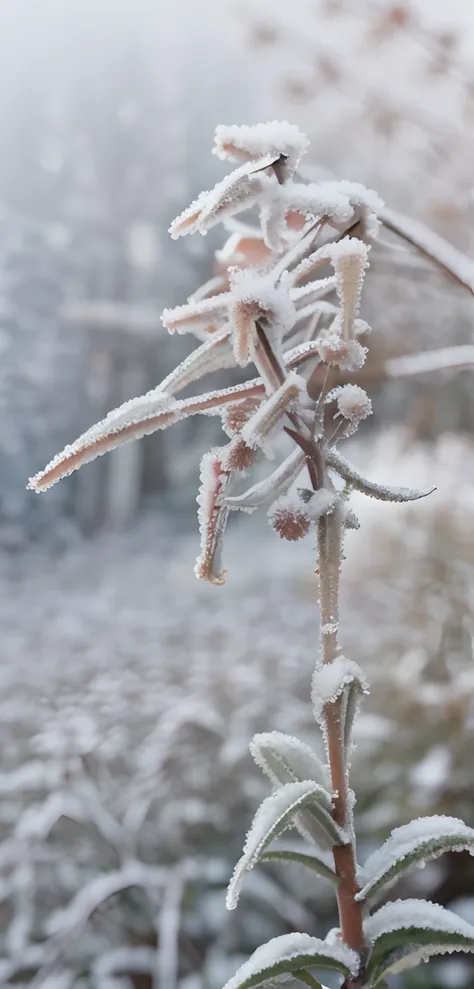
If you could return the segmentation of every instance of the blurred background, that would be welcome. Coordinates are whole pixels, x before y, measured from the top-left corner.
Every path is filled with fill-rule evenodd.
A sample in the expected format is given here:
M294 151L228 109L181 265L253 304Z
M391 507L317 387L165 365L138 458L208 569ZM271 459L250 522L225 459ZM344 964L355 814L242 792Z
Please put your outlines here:
M313 546L281 545L262 517L233 525L227 550L228 582L224 590L199 585L191 572L198 545L195 504L200 456L218 437L213 420L191 420L101 458L41 497L25 491L26 479L110 408L152 387L188 352L188 340L166 336L160 322L161 308L177 304L211 275L220 235L170 242L167 231L171 218L226 171L210 154L215 125L287 118L304 129L312 141L306 174L359 180L377 189L389 205L420 219L474 257L474 8L470 0L406 0L200 0L2 0L0 7L0 741L0 983L57 989L218 989L260 941L296 929L322 934L336 922L331 888L271 864L250 875L237 913L225 913L224 890L257 804L269 790L247 753L252 733L276 728L319 745L308 699L318 631ZM448 813L474 824L474 668L472 646L474 607L474 389L467 371L373 385L374 418L351 454L372 479L438 487L435 498L409 508L357 502L363 530L348 537L344 583L345 643L374 685L359 722L354 768L361 859L395 826L423 813ZM362 315L372 324L374 354L400 354L473 340L474 300L424 261L396 252L371 267ZM474 922L474 859L464 854L445 857L399 884L397 895L426 895ZM399 981L398 986L474 987L473 965L454 956Z

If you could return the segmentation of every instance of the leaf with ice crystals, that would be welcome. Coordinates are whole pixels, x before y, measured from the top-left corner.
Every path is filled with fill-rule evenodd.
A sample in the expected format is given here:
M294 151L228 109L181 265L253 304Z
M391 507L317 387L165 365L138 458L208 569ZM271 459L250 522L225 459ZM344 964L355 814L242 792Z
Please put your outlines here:
M242 437L251 448L264 448L273 431L285 414L296 406L301 399L307 394L306 383L296 372L291 371L280 387L263 402L250 419L245 424L242 430Z
M270 181L264 172L275 163L275 155L262 156L258 161L245 163L216 184L212 190L201 193L195 201L172 222L169 232L173 239L197 232L204 234L225 218L252 207L258 200L265 188L265 178Z
M165 428L183 419L196 414L211 415L220 414L222 407L243 398L263 394L265 388L257 379L239 385L179 401L171 398L160 386L144 395L131 400L109 413L106 418L89 429L53 459L44 470L30 479L28 487L38 493L45 491L59 480L69 475L86 463L110 451L123 443L131 441Z
M287 974L297 975L300 970L317 967L337 971L348 977L357 973L360 959L356 953L341 942L329 943L304 933L297 932L279 936L259 947L226 984L224 989L252 989L265 983L272 983L280 976Z
M389 885L413 865L420 864L437 858L445 852L469 850L474 854L474 830L466 825L461 819L445 816L432 816L413 820L407 824L393 830L388 840L369 857L361 871L360 881L364 884L356 899L371 902Z
M437 904L423 900L409 899L387 903L365 921L364 928L365 933L372 946L367 972L367 981L370 986L375 987L389 974L394 974L413 967L435 955L463 951L470 952L474 951L474 928L459 917Z
M219 158L225 160L255 161L266 155L270 155L274 157L284 156L285 160L282 164L283 175L287 177L292 174L297 167L302 156L310 144L305 134L300 131L298 127L287 122L273 121L255 125L219 125L215 132L215 145L212 152Z
M280 862L286 864L296 864L301 865L310 870L315 874L330 881L336 887L339 883L339 879L330 864L331 856L328 852L323 859L324 854L321 850L318 854L308 854L295 849L287 848L283 848L277 850L265 851L261 857L261 862Z
M314 492L310 492L306 495L305 500L306 510L312 521L317 521L324 516L332 512L338 502L338 494L333 490L323 487Z
M305 780L285 784L269 797L265 799L258 809L247 837L242 856L237 864L228 887L226 905L229 910L236 908L245 873L254 867L269 844L294 825L296 815L309 807L321 827L326 832L328 840L332 845L342 843L344 839L341 831L331 817L332 804L330 794L320 785L312 781Z
M232 509L238 509L253 510L263 505L267 505L286 493L303 469L305 460L304 452L296 448L288 456L276 469L271 475L239 495L225 497L225 504Z
M465 255L448 242L425 226L422 222L409 218L398 212L384 207L380 213L380 218L384 226L413 245L422 253L468 289L474 294L474 261Z
M250 744L250 752L256 763L275 785L311 779L327 789L330 785L327 769L310 747L296 738L277 731L267 733L256 734Z
M174 395L192 383L209 373L234 367L235 363L230 340L230 329L226 329L215 334L198 347L161 382L158 389L170 395Z
M356 662L343 656L338 656L331 663L319 664L314 671L312 683L312 696L314 715L319 724L323 724L324 712L326 705L335 703L341 695L346 687L356 684L360 693L368 693L368 685L362 670ZM321 637L330 636L335 632L335 626L331 623L321 628Z
M200 339L204 339L219 330L226 324L228 317L228 309L231 302L231 296L229 292L197 301L192 301L174 308L164 310L161 318L164 326L171 333L185 334L189 332L195 334Z
M351 338L353 325L358 313L362 291L365 271L368 266L368 257L369 247L362 241L355 238L348 237L328 245L324 250L334 269L336 280L336 289L340 302L341 309L340 322L342 337L346 340Z
M196 561L194 571L198 579L206 580L216 585L221 585L225 583L221 560L222 544L226 526L229 508L221 502L231 475L223 471L222 460L226 448L217 448L205 454L201 460L200 475L201 482L197 498L199 527L201 539L201 551Z
M405 502L415 501L428 496L436 490L434 487L426 491L401 487L394 487L376 484L362 477L353 466L348 463L342 456L333 449L326 451L326 460L327 466L341 476L350 486L368 496L382 501Z

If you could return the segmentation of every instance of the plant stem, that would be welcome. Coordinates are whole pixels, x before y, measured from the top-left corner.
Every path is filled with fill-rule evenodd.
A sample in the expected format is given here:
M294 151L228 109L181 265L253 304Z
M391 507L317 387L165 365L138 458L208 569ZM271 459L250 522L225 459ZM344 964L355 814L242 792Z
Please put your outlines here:
M362 906L354 898L358 891L352 809L346 768L341 717L341 697L335 702L326 704L324 713L326 726L327 747L332 787L335 794L333 817L337 824L352 838L349 844L333 848L335 870L341 881L337 892L340 927L344 942L352 949L362 954L364 947L364 937L362 923ZM339 592L342 543L342 513L339 506L318 521L317 530L319 557L320 591L321 655L322 663L332 663L340 653L338 633L339 613ZM346 982L354 989L360 986L360 980Z

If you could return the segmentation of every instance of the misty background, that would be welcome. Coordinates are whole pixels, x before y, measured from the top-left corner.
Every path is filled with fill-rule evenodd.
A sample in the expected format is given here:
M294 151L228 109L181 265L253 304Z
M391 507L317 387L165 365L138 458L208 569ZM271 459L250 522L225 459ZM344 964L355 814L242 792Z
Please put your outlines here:
M0 5L0 618L2 657L0 671L0 977L3 984L63 989L218 989L260 941L295 928L321 934L335 920L329 891L274 865L251 877L238 914L226 915L223 893L256 806L267 790L247 752L252 733L277 728L316 744L308 699L317 628L312 549L280 545L261 516L231 526L226 588L200 587L191 572L198 545L195 501L200 457L220 436L214 421L193 419L98 459L39 498L25 484L54 454L117 404L156 385L191 348L185 338L168 336L161 326L160 310L178 304L211 275L220 234L171 242L166 230L174 216L225 173L211 153L215 125L286 118L302 127L313 142L301 173L362 181L378 190L389 205L425 221L470 256L474 256L474 10L469 0L449 3L328 0L205 0L95 0L4 0ZM413 815L439 812L461 816L474 827L472 745L474 740L473 591L473 390L470 372L446 372L406 383L373 384L374 415L353 455L373 479L438 487L436 499L419 507L357 505L364 527L348 539L344 592L349 653L367 669L374 688L360 720L355 770L362 852ZM372 324L374 357L473 342L473 301L467 293L417 257L394 251L393 261L371 269L362 315ZM465 854L441 859L405 882L399 893L428 896L474 921L474 861ZM430 969L440 987L474 986L472 965L453 958ZM411 988L435 984L422 968L397 984Z

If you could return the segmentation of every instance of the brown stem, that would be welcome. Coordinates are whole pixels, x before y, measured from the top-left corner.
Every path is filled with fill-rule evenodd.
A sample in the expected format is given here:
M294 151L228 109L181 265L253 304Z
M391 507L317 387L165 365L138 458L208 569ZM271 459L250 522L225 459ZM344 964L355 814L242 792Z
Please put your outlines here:
M352 838L349 844L333 847L335 868L340 880L337 893L340 924L343 940L352 949L363 955L364 945L362 906L354 898L358 891L355 850L353 835L353 819L345 760L343 740L343 726L341 722L341 699L335 702L326 704L324 713L326 726L328 756L332 787L335 794L333 817L336 822ZM323 663L332 663L340 653L338 634L340 566L342 543L342 517L340 508L336 507L333 512L322 517L317 524L319 555L321 646L321 658ZM356 989L362 984L359 979L346 984Z

